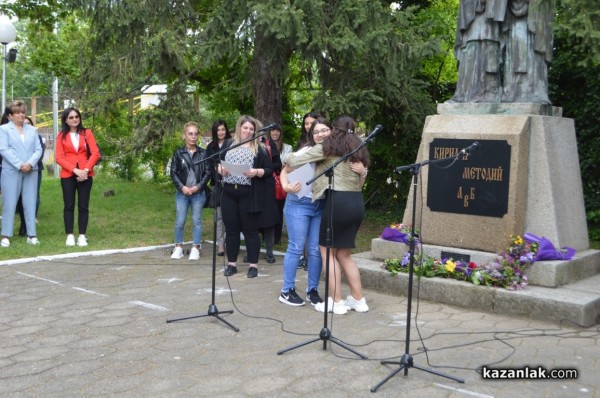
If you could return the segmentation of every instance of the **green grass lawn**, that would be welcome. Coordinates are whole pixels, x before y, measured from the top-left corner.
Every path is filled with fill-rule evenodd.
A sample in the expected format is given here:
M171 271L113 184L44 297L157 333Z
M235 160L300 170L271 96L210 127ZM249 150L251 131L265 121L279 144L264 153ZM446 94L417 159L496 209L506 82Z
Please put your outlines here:
M59 179L44 174L42 182L40 210L38 214L37 235L41 245L35 246L26 244L26 238L17 236L11 237L11 246L7 248L0 248L0 261L12 259L86 251L127 248L169 244L173 242L175 213L174 190L171 184L158 184L150 182L128 182L100 176L95 178L90 203L90 218L87 233L89 247L65 247L62 192ZM381 218L364 223L357 238L356 252L369 251L371 240L379 235L388 221ZM204 209L203 239L213 241L213 209ZM189 214L185 234L185 241L191 241L191 222ZM284 232L281 243L274 248L284 252L287 245L287 237ZM15 231L19 231L20 219L17 215L15 222ZM104 196L104 192L114 190L114 196ZM77 220L74 227L77 236Z
M95 178L90 203L90 216L87 233L89 246L84 248L65 246L62 192L59 179L44 175L42 182L40 207L38 215L37 234L41 244L37 246L27 245L23 237L14 236L11 240L11 247L0 249L0 260L84 251L125 248L172 243L175 212L174 201L174 192L171 186L142 182L128 182L105 178L101 176ZM191 226L186 225L186 237L191 237ZM17 215L15 223L15 231L18 231L20 220ZM114 190L114 196L104 196L104 192ZM205 218L212 219L212 212L206 211ZM76 211L75 233L77 236L77 213Z

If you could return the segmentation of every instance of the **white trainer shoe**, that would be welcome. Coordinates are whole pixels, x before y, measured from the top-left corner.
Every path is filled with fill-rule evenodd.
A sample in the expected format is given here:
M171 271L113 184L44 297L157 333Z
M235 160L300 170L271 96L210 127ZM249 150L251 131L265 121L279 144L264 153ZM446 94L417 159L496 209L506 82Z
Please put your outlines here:
M2 238L0 242L0 246L3 247L10 247L10 240L7 238Z
M369 311L369 308L364 297L362 299L358 300L354 299L353 296L349 295L344 302L347 309L349 310L353 310L357 312L365 312Z
M334 303L332 298L330 296L327 303L328 307L328 312L333 312L334 314L341 315L346 314L348 310L344 303L344 300L340 300L339 302ZM320 302L322 303L317 303L314 307L316 311L320 312L324 312L325 302Z
M84 247L88 245L88 243L85 235L81 234L80 236L79 234L77 241L77 245L81 247Z
M40 243L40 241L36 238L38 237L28 237L27 240L27 244L35 245L39 245Z
M171 256L171 259L180 259L184 256L182 247L178 246L176 246Z
M198 248L194 247L193 246L190 252L189 259L190 260L199 260L200 258L200 252Z
M75 239L73 234L68 234L67 237L66 242L66 246L75 246Z

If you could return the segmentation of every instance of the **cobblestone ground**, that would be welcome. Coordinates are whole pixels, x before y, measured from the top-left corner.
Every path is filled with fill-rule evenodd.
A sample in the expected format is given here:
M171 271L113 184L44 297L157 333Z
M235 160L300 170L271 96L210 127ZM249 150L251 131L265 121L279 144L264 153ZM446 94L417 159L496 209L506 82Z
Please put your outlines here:
M571 325L486 314L413 299L410 341L406 343L407 298L366 291L370 312L325 317L310 305L291 307L277 301L282 282L281 255L273 265L261 260L257 279L246 278L246 266L240 265L238 274L227 279L223 275L223 257L218 257L214 301L222 318L238 329L238 333L214 316L193 317L208 314L212 298L212 257L207 243L201 261L171 260L166 249L0 265L0 395L4 397L197 397L202 396L319 397L406 396L417 397L600 397L600 338L596 327L584 329ZM579 377L573 380L485 380L478 370L486 365L492 368L576 369ZM373 393L369 391L400 367L397 363L407 350L415 365L394 375ZM306 271L298 270L297 289L300 294L306 288ZM319 338L323 328L334 336L331 341ZM279 355L279 351L313 340L307 344ZM352 350L369 358L363 361ZM396 363L383 365L382 360Z

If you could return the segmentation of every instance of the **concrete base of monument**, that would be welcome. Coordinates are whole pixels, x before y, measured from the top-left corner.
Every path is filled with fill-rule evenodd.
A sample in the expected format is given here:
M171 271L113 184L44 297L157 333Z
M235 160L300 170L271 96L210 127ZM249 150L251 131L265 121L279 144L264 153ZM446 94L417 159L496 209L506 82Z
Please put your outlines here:
M457 280L438 278L413 278L413 301L417 298L462 307L471 308L475 311L479 311L516 316L522 316L551 321L569 321L587 327L600 323L600 252L595 250L588 250L580 252L573 261L537 262L529 271L530 285L523 290L517 291L475 285ZM388 271L382 268L383 258L401 257L407 250L406 245L374 238L372 245L372 251L353 255L360 269L363 287L391 294L406 296L408 289L408 274L390 275ZM470 255L472 261L479 262L494 258L496 254L451 248L444 248L424 245L424 251L430 250L431 255L439 256L440 249L451 252ZM398 255L389 255L395 251Z

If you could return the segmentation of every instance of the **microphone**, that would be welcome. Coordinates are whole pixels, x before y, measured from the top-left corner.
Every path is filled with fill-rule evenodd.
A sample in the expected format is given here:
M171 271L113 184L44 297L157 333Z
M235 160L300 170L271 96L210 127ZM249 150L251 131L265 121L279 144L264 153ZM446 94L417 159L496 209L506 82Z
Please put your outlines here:
M276 123L272 123L254 132L256 133L264 131L273 129L277 124Z
M369 142L375 139L376 136L383 130L383 126L379 124L375 126L375 127L373 130L366 139L367 140L364 140Z
M459 153L459 155L462 154L469 154L472 152L470 151L476 150L479 148L480 144L478 141L476 141L466 148L462 149Z

